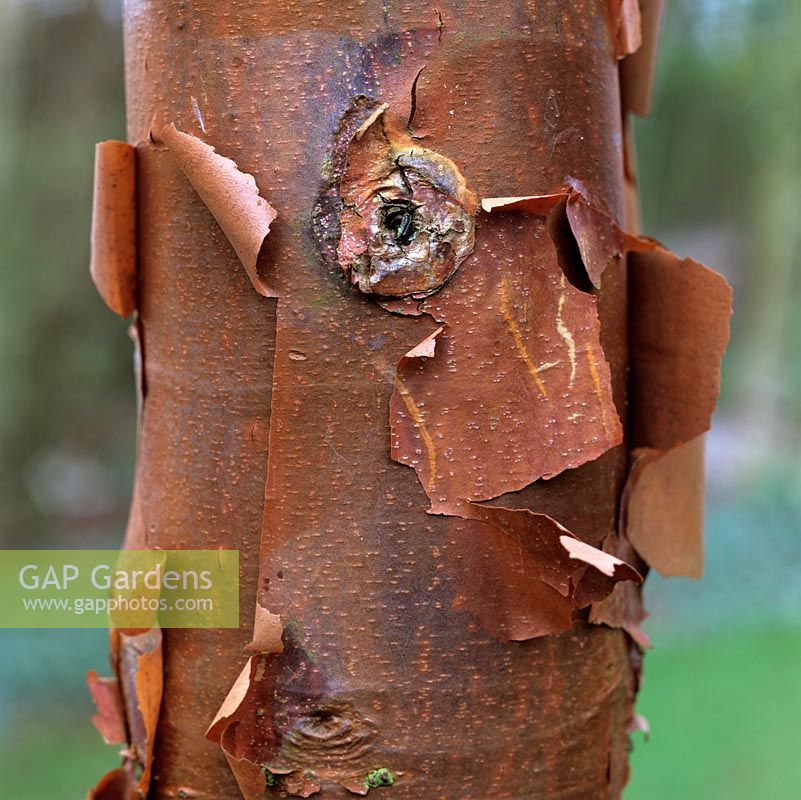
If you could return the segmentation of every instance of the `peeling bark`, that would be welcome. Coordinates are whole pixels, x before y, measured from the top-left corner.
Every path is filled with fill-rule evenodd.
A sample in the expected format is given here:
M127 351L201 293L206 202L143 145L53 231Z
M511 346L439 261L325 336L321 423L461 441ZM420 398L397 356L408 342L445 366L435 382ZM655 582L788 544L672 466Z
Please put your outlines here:
M136 310L137 296L137 278L135 149L126 142L107 141L97 144L95 155L95 180L93 202L93 220L91 236L91 255L90 272L95 286L108 307L123 318L129 317Z
M627 777L627 746L641 661L639 584L656 549L626 528L639 514L627 447L648 447L654 463L708 426L728 317L726 287L712 273L620 228L628 198L618 58L627 65L640 40L640 6L627 0L523 3L363 4L160 1L125 4L128 139L136 146L138 339L142 352L142 405L136 482L127 546L240 549L242 624L239 631L164 630L164 648L136 649L156 633L119 634L117 664L129 746L125 769L104 777L90 798L342 796L378 791L399 798L619 798ZM110 736L120 733L112 703L93 681ZM693 320L691 334L675 335L685 308ZM677 423L678 395L695 397ZM680 363L690 352L703 356L687 369ZM654 306L652 287L673 303ZM667 359L651 356L665 336ZM708 311L707 331L695 324Z

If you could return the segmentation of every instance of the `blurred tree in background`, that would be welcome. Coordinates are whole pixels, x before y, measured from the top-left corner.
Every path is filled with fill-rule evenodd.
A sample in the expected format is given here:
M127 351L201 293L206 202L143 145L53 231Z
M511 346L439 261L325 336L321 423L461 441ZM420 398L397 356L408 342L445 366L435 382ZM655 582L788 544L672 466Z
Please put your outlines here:
M0 24L0 221L0 473L0 525L3 546L88 546L111 534L117 542L129 495L134 423L130 345L112 314L100 305L87 276L88 240L94 141L100 138L124 138L122 55L119 16L85 3L5 3Z
M640 710L651 720L652 743L635 740L631 800L790 799L801 797L801 763L795 756L801 705L801 402L801 167L801 4L796 0L670 0L662 38L653 115L636 123L644 230L722 270L735 287L734 337L724 370L724 392L709 445L708 567L703 583L650 577L646 596L653 616L648 628L656 646L647 658ZM0 0L0 541L3 547L115 547L121 541L133 473L135 412L130 344L119 321L97 298L88 276L88 240L94 141L124 137L122 50L118 3L75 0ZM73 800L115 759L92 730L82 671L102 665L106 650L102 631L0 631L0 793L24 800Z

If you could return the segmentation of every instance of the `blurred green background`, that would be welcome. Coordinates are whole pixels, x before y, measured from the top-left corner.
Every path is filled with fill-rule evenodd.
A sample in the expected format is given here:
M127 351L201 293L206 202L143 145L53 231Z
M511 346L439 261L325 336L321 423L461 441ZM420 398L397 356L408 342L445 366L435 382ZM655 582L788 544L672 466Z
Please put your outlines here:
M723 271L736 288L734 340L726 360L723 396L709 443L708 565L703 582L649 578L646 595L652 616L646 626L655 646L648 655L639 709L652 726L649 742L635 734L629 800L796 800L801 797L801 409L801 194L801 8L800 0L671 0L662 39L653 115L636 123L645 231ZM93 143L102 138L124 138L121 35L118 3L74 0L0 0L0 547L115 547L120 541L131 487L135 414L130 345L121 322L105 309L90 284L87 267ZM76 800L117 757L95 734L82 674L106 663L105 636L97 631L0 631L0 796L25 800Z

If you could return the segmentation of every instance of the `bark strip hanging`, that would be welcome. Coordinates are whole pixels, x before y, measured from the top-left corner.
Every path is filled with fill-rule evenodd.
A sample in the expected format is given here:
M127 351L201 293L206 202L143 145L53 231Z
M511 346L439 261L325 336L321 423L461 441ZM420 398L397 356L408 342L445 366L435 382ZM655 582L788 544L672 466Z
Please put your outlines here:
M90 273L97 290L108 307L123 318L127 318L136 310L137 293L136 208L136 177L135 148L125 142L106 141L96 144L92 224Z
M241 171L234 161L215 152L214 148L196 137L180 131L171 123L161 130L159 137L174 155L186 177L211 212L235 250L257 292L268 297L277 296L269 281L260 276L257 267L262 246L277 215L276 211L259 193L259 189L253 176Z

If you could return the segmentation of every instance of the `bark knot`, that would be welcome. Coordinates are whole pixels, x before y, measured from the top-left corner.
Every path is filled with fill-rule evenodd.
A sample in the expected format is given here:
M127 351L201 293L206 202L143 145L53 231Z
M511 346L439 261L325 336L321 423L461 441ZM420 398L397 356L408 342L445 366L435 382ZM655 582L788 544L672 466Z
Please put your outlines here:
M416 144L405 132L386 120L385 107L367 98L357 98L342 119L335 143L328 184L322 193L315 219L323 253L341 269L352 284L365 294L394 298L422 298L438 291L473 250L477 199L456 164L445 156Z

